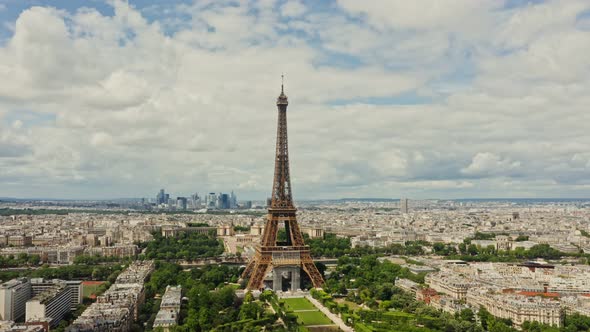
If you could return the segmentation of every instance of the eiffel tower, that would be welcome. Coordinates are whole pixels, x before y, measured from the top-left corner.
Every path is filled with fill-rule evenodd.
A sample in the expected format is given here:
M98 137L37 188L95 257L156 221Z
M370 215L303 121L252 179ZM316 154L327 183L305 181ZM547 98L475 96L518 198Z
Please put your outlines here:
M293 203L289 171L287 128L287 118L286 114L288 103L282 83L281 92L277 100L278 118L274 179L271 200L266 225L262 236L261 243L252 259L248 264L242 275L244 279L249 278L247 290L264 289L264 279L269 272L273 270L273 290L283 290L283 279L290 279L290 290L297 290L300 286L300 274L302 270L308 275L314 287L321 287L324 281L312 260L309 246L305 245L296 217L296 209ZM286 234L286 241L278 243L277 238L280 223L284 223Z

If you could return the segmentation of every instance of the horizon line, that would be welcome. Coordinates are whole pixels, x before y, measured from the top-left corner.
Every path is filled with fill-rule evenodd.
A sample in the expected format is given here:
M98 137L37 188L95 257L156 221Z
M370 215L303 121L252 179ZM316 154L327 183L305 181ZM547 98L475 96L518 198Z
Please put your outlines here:
M295 199L295 201L305 202L306 201L320 201L353 200L383 200L398 201L402 199L406 199L416 201L431 201L436 200L449 201L472 200L590 200L590 197L478 197L444 198L422 198L400 197L396 198L388 197L341 197L339 198L317 198ZM97 201L101 202L128 200L140 200L148 197L134 197L104 198L51 198L29 197L6 197L0 196L0 201L20 200L31 201ZM242 199L238 201L266 201L266 199ZM182 198L186 196L178 196Z

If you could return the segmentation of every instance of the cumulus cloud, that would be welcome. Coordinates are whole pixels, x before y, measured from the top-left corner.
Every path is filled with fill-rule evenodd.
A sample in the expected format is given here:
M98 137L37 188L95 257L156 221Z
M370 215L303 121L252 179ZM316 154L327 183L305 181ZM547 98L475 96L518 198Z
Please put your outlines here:
M475 28L486 22L491 15L491 11L497 8L499 2L493 1L487 1L475 2L467 0L452 0L444 2L433 0L411 1L396 0L392 1L386 0L378 0L365 3L353 0L339 0L338 3L349 12L365 15L370 24L382 28L390 28L428 30L436 29L453 30L459 31L463 34L468 34L472 31L466 31L465 27Z
M478 153L473 157L471 163L460 171L464 174L472 176L483 176L506 175L510 174L521 167L521 163L518 161L513 161L508 158L501 158L500 156L488 152Z
M585 168L590 170L590 153L575 153L571 159L571 164L575 167Z
M281 15L285 16L286 17L294 17L299 16L305 13L306 9L306 6L301 2L296 0L291 0L284 3L281 7Z
M589 196L590 189L584 179L590 177L588 150L590 67L585 55L590 53L590 31L583 28L584 15L590 8L587 0L549 1L513 7L502 1L389 1L365 3L341 0L325 8L313 3L261 1L239 3L216 1L175 5L163 2L156 9L132 7L123 1L112 0L112 16L93 8L63 9L37 5L23 10L14 21L10 37L0 48L0 196L110 197L146 196L163 186L176 194L237 189L241 197L265 198L271 186L276 125L276 101L282 72L286 74L286 91L289 98L289 134L294 192L297 198L340 197L412 197Z

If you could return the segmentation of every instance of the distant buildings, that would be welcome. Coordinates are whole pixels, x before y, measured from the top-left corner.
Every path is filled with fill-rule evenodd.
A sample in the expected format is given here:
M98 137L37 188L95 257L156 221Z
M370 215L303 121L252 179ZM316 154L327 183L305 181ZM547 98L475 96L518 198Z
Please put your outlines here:
M156 197L156 204L158 205L163 204L167 204L169 196L166 194L164 189L161 189L158 193Z
M181 210L183 211L187 209L187 198L185 197L177 197L177 199L176 206L177 210Z
M226 194L220 193L217 197L217 203L216 208L219 209L229 209L230 207L230 199L228 194Z
M210 208L212 209L216 207L217 201L217 195L214 193L209 193L206 197L206 208Z
M404 214L407 214L409 210L408 209L408 199L406 198L401 198L400 201L400 212Z
M196 194L191 195L191 206L194 210L195 209L201 208L201 204L202 204L200 196L199 197L198 193L194 193Z
M232 191L229 198L229 208L234 209L236 209L238 206L237 201L237 197L233 191Z
M167 209L183 211L189 209L197 210L202 208L222 210L229 209L235 209L239 208L236 194L232 191L230 194L222 193L209 193L205 195L203 201L197 192L189 197L191 198L183 197L178 197L175 199L171 199L169 194L166 194L164 189L162 189L157 193L155 206L159 209ZM250 200L243 208L251 208L252 204ZM23 239L19 237L18 241L23 241Z

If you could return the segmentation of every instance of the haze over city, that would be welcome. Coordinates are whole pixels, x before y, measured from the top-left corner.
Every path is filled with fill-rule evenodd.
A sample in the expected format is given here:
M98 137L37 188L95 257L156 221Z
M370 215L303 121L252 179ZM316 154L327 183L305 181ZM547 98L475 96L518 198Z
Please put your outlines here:
M266 199L271 184L276 120L274 101L280 90L281 75L285 73L285 90L290 99L289 115L293 190L297 199L356 197L464 198L478 197L590 197L589 105L590 71L590 3L586 1L469 1L246 1L39 1L1 0L0 13L0 197L91 198L147 197L164 187L183 195L198 192L235 190L243 198Z

